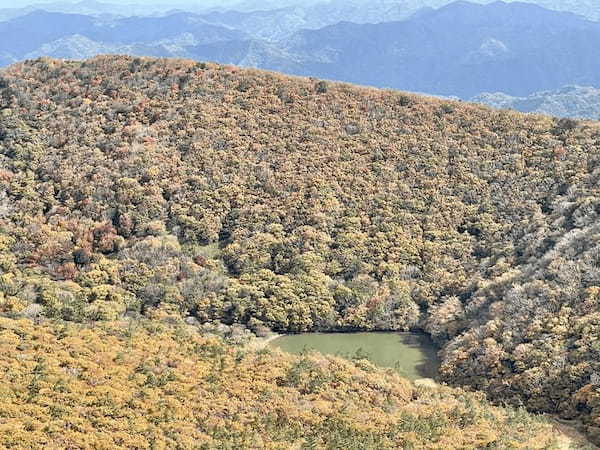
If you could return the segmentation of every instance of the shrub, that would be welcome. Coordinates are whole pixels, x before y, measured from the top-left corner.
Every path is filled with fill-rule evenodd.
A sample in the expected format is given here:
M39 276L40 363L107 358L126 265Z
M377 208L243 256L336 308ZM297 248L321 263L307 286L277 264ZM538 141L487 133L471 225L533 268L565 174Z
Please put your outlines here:
M327 82L323 80L316 82L315 89L316 93L321 94L327 93L328 91L329 86Z

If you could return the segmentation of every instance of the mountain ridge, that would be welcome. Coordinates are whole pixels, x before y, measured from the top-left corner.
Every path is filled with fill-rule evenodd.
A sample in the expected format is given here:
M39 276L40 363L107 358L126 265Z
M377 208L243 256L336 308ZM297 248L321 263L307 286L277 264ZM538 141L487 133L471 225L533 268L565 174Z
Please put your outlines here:
M103 53L120 48L142 53L145 48L152 56L183 57L241 65L250 65L281 72L444 96L456 96L466 100L485 92L500 92L515 96L526 96L537 92L557 89L570 84L600 86L595 48L600 44L600 24L583 19L573 14L553 11L529 4L496 2L487 5L462 2L444 6L403 21L372 24L339 23L315 30L302 30L280 41L260 39L243 31L209 23L207 16L183 13L160 17L110 19L105 21L87 16L35 13L0 25L0 34L5 37L0 52L8 64L27 57L43 56L45 45L50 45L54 56L61 56L60 43L67 45L62 54L76 59L90 55L88 50L96 48ZM79 58L74 53L77 47L64 38L78 34L94 42L82 46L83 52ZM29 36L15 44L11 38L15 33ZM60 21L61 25L44 29L44 22ZM456 34L453 30L459 25L464 33ZM186 33L194 36L194 41L184 37Z

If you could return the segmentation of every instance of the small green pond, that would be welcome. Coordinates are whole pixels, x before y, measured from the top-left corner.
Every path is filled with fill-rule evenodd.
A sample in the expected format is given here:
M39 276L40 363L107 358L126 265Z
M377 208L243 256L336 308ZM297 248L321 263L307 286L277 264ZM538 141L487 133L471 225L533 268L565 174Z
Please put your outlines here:
M358 357L365 358L377 365L383 367L393 368L400 374L412 380L423 378L436 378L439 361L437 354L438 349L427 335L414 333L373 332L360 332L356 333L309 333L293 335L285 335L274 340L269 344L289 353L298 354L313 350L321 353L348 358Z

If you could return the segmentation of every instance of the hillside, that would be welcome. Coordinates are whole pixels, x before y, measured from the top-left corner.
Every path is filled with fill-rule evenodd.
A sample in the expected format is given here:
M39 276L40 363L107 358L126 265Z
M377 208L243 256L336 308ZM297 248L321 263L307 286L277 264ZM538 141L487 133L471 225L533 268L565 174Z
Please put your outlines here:
M102 57L81 63L41 59L11 66L2 76L0 139L0 269L0 310L8 317L49 317L81 323L167 313L284 332L312 330L425 330L442 345L442 375L446 381L483 390L493 399L584 421L589 436L600 439L600 326L598 254L600 127L597 123L553 119L404 94L189 61Z
M363 360L352 363L336 358L309 355L299 358L267 350L254 352L226 343L215 337L204 337L181 326L168 326L157 321L132 324L104 324L92 327L65 325L53 327L0 318L0 370L11 380L0 387L0 445L4 448L176 448L231 449L347 448L351 450L413 448L426 449L471 448L550 448L554 440L550 426L518 410L491 407L481 396L447 388L432 390L417 388L391 372L385 374Z

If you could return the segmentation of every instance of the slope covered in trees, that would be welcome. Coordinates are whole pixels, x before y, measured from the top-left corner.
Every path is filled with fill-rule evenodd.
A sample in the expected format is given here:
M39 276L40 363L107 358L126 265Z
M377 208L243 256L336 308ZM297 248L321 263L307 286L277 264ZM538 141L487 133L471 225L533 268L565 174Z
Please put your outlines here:
M434 390L418 388L391 372L384 373L365 361L351 363L340 359L309 355L298 358L268 350L250 352L216 338L202 337L181 325L165 325L154 317L152 322L98 325L91 327L33 325L31 321L0 318L0 369L5 381L0 388L0 447L5 448L122 448L243 449L336 448L358 449L431 448L551 448L554 438L549 425L530 417L522 410L493 408L483 400L483 396L445 388Z
M597 216L600 212L597 183L600 153L598 124L521 114L391 92L187 61L103 57L81 63L39 59L10 67L1 78L0 171L0 308L6 316L48 316L73 321L115 320L124 315L170 313L282 331L349 329L426 330L443 346L442 376L449 382L485 390L492 398L584 421L589 435L600 439L600 325Z

